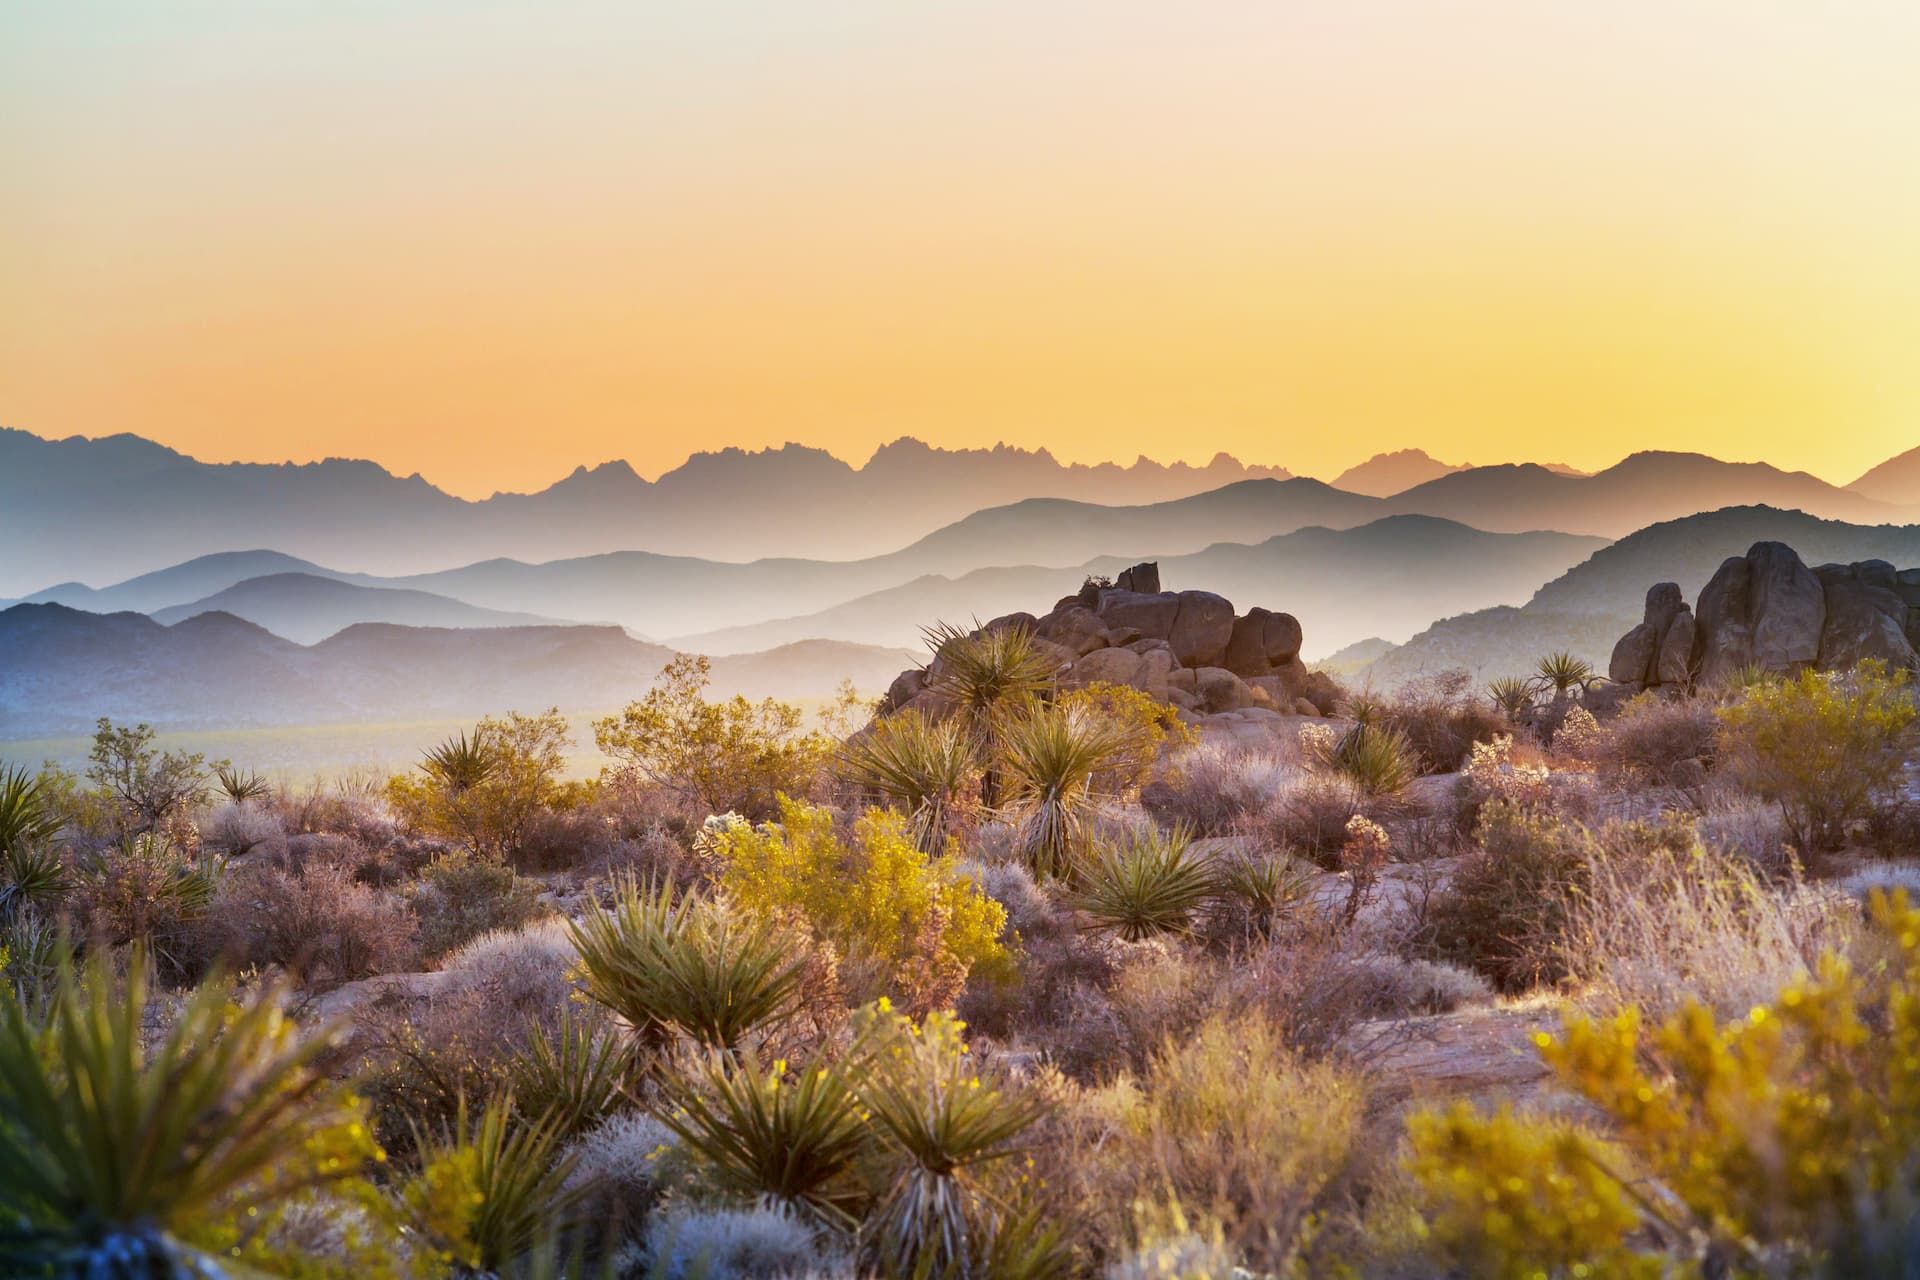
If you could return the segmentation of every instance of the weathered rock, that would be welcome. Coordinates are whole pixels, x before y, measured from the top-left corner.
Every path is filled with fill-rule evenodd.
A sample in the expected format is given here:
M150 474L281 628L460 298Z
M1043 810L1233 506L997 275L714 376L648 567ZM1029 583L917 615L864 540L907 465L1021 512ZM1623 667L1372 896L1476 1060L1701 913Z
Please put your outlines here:
M1083 655L1112 643L1106 625L1093 611L1084 607L1075 600L1059 608L1040 620L1036 628L1036 636L1072 649L1078 655Z
M1759 542L1749 552L1749 617L1753 632L1753 659L1768 670L1789 671L1818 662L1826 609L1824 586L1791 548L1779 542Z
M1225 667L1244 677L1266 675L1277 665L1297 657L1303 638L1300 623L1290 615L1256 607L1234 621L1225 659Z
M1220 666L1224 661L1235 623L1234 608L1230 601L1212 592L1189 590L1178 593L1178 609L1171 631L1166 637L1172 645L1176 658L1184 665L1195 667Z
M1168 640L1180 611L1180 598L1172 593L1140 593L1115 589L1102 593L1097 614L1108 630L1125 627L1135 628L1142 637Z
M1731 557L1722 563L1698 598L1695 611L1700 657L1699 670L1702 683L1717 685L1753 660L1752 630L1748 622L1748 606L1750 567L1746 557Z
M1116 580L1115 585L1118 590L1150 594L1158 594L1161 590L1158 562L1142 562L1122 571Z
M1858 566L1824 566L1816 572L1824 587L1825 614L1820 643L1819 665L1829 668L1849 667L1862 660L1878 659L1894 667L1914 667L1916 652L1905 632L1907 606L1897 593L1881 584L1891 579L1891 565L1886 575ZM1876 567L1885 562L1867 562Z
M1612 682L1623 685L1645 685L1654 682L1652 675L1662 643L1660 629L1651 622L1643 621L1624 634L1615 645L1609 661L1608 674Z
M1032 642L1034 650L1047 660L1050 670L1057 672L1075 661L1080 655L1073 648L1047 640L1036 638Z
M1017 629L1023 629L1031 633L1036 631L1038 621L1032 613L1019 611L995 618L982 626L980 631L989 633Z
M1295 714L1307 716L1319 716L1323 714L1314 702L1302 696L1294 700L1293 707Z
M1662 639L1653 667L1653 683L1663 686L1687 686L1693 678L1693 662L1697 636L1697 626L1693 613L1683 605L1682 611L1674 616Z
M1143 656L1127 649L1110 647L1093 651L1075 661L1062 677L1061 684L1067 688L1080 688L1096 682L1102 682L1137 687L1145 662Z
M1142 665L1135 679L1135 687L1152 697L1162 700L1167 699L1170 677L1179 667L1170 648L1162 647L1141 652Z
M884 701L884 709L891 711L904 707L925 689L927 684L926 673L922 668L913 668L902 672L890 685Z
M1231 671L1221 667L1204 666L1194 669L1195 691L1206 711L1211 714L1237 711L1252 705L1253 699L1249 687Z

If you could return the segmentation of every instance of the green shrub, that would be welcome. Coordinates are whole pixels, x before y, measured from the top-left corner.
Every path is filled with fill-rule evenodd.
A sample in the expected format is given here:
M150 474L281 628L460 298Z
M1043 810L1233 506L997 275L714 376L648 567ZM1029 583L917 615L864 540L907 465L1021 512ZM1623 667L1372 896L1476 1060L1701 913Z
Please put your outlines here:
M902 815L890 810L871 810L855 823L851 844L840 840L829 810L782 797L778 823L728 829L715 840L720 883L734 907L773 918L796 915L839 953L842 980L857 1001L891 994L918 1011L949 1004L974 969L1008 977L1012 961L1001 941L1006 911L958 871L952 850L929 859L917 850Z
M834 746L823 734L804 732L802 712L794 706L769 699L755 705L739 695L719 703L704 698L712 666L705 656L681 655L668 664L655 687L620 713L594 722L597 748L654 786L705 814L735 811L757 818L772 814L779 794L801 795L809 792Z
M503 717L482 719L470 737L463 732L424 753L419 775L398 775L388 782L385 794L390 805L412 829L460 844L471 853L498 860L519 853L541 818L565 794L559 779L571 741L566 719L555 708L536 716L512 712Z
M202 802L207 794L207 766L203 754L158 750L153 746L155 732L150 725L116 726L104 716L98 720L86 774L99 790L114 800L121 810L122 834L136 835L153 831L167 819L187 812Z
M1905 670L1890 673L1882 662L1864 662L1848 673L1828 673L1806 670L1793 677L1750 685L1738 700L1720 710L1722 749L1735 776L1753 791L1779 804L1796 845L1807 855L1842 848L1852 824L1866 818L1897 789L1917 712Z
M662 1044L672 1029L705 1046L729 1050L739 1046L750 1032L782 1021L794 1011L804 959L794 954L790 939L777 923L693 894L677 894L670 883L645 891L629 879L619 886L612 909L591 909L569 930L584 967L587 994L626 1020L646 1044Z
M1216 881L1212 869L1192 849L1191 835L1179 829L1168 835L1155 830L1097 850L1081 867L1078 878L1081 887L1071 901L1099 928L1110 930L1129 942L1159 934L1184 934L1191 931L1196 914L1215 895Z
M1516 993L1543 982L1557 981L1567 973L1564 946L1569 896L1583 882L1587 871L1585 834L1545 816L1497 800L1483 809L1477 833L1477 848L1462 858L1448 884L1429 900L1414 947L1426 957L1459 964L1480 973L1503 992Z
M9 994L0 993L0 1214L8 1224L0 1248L9 1275L199 1275L200 1249L227 1243L251 1209L278 1204L305 1189L346 1181L377 1155L361 1105L326 1082L319 1065L334 1043L327 1033L299 1037L278 1010L282 991L267 990L237 1001L228 984L211 980L190 994L162 1037L148 1045L149 971L143 951L135 948L123 990L116 990L105 953L95 953L80 976L63 966L50 1008L37 1018Z
M436 856L423 871L413 903L420 922L418 939L421 954L430 960L439 958L488 932L517 929L544 913L535 884L520 877L506 863L461 851Z

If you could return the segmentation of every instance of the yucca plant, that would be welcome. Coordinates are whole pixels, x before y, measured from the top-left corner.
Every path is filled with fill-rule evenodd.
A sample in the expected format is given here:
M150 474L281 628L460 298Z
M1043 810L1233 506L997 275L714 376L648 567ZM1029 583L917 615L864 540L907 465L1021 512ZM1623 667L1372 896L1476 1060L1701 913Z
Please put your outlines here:
M976 722L983 722L999 712L1019 706L1039 695L1051 682L1054 667L1040 650L1030 629L1022 625L967 632L944 622L923 629L923 636L935 659L929 686L945 696Z
M1017 847L1038 877L1066 876L1083 841L1086 823L1095 806L1094 777L1118 758L1128 744L1123 730L1078 708L1041 705L1005 723L1000 734L1001 758L1006 776L1006 812L1014 824Z
M1402 730L1376 725L1356 725L1335 742L1323 757L1325 766L1349 779L1364 796L1371 798L1391 797L1406 789L1418 774L1416 750Z
M1215 872L1215 891L1217 900L1234 906L1243 912L1253 931L1262 935L1269 933L1274 923L1308 898L1315 880L1314 871L1285 856L1270 856L1242 853L1224 858Z
M982 1177L988 1165L1018 1153L1015 1141L1046 1112L1043 1103L978 1074L962 1038L962 1025L948 1013L933 1013L918 1025L892 1012L884 1001L858 1014L855 1027L864 1067L855 1088L895 1166L883 1200L869 1220L873 1258L884 1275L981 1275L1003 1230L1018 1221L1017 1211Z
M0 878L0 922L10 918L28 904L46 902L60 895L67 886L66 870L59 853L46 844L63 825L39 777L17 766L0 770Z
M977 749L965 726L957 717L938 722L916 710L884 718L843 746L839 759L841 775L854 786L877 792L909 815L910 830L918 848L930 854L937 853L957 824L978 770Z
M639 1054L631 1039L614 1033L605 1015L581 1016L567 1009L552 1035L538 1023L533 1027L526 1054L515 1062L515 1096L523 1115L551 1115L566 1136L572 1136L618 1110L626 1099L626 1088L639 1073Z
M1556 701L1562 700L1575 689L1583 689L1596 677L1592 664L1566 651L1557 651L1541 657L1536 667L1536 677L1553 691Z
M1490 682L1487 687L1487 696L1492 705L1509 720L1517 723L1532 706L1535 692L1533 681L1518 677L1501 677Z
M682 1073L667 1072L661 1079L662 1094L669 1105L658 1114L700 1160L707 1179L718 1189L748 1197L769 1199L842 1229L855 1226L855 1209L866 1193L849 1174L868 1139L861 1105L848 1081L844 1064L822 1064L791 1071L783 1059L764 1066L755 1053L744 1051L735 1057L716 1053Z
M1367 692L1360 692L1351 695L1335 708L1343 715L1352 720L1359 726L1371 726L1386 723L1390 708L1382 698Z
M263 800L271 794L271 786L260 774L251 771L241 772L229 763L221 762L215 766L216 781L221 791L231 803L237 806L256 800Z
M690 893L677 894L669 881L644 890L630 877L618 885L611 910L592 909L569 929L584 966L586 993L628 1022L645 1045L664 1045L669 1029L676 1029L705 1047L733 1050L751 1031L783 1020L791 1013L800 982L800 965L789 936L772 921L734 911L725 904Z
M1129 942L1161 934L1183 934L1190 932L1195 915L1217 889L1213 869L1193 851L1191 835L1178 828L1171 833L1145 832L1100 850L1080 867L1081 889L1070 901L1098 927L1115 933Z
M361 1103L328 1084L319 1063L336 1041L331 1027L300 1037L280 1013L277 987L237 1000L227 982L209 979L189 995L158 1044L147 1047L149 968L143 948L135 947L129 960L124 989L116 989L107 954L95 953L80 974L61 962L47 1010L36 1018L12 994L0 994L0 1259L9 1274L151 1279L212 1274L190 1240L253 1205L279 1203L301 1191L351 1178L377 1153Z
M464 730L423 753L421 768L451 794L460 795L485 782L495 771L497 758L484 734L477 731L470 736Z
M511 1094L499 1094L486 1103L477 1121L471 1121L463 1098L451 1129L415 1133L421 1168L401 1190L401 1202L414 1227L462 1277L497 1276L508 1267L553 1251L554 1244L578 1227L586 1187L568 1187L575 1162L561 1151L565 1130L550 1116L528 1122L519 1117Z

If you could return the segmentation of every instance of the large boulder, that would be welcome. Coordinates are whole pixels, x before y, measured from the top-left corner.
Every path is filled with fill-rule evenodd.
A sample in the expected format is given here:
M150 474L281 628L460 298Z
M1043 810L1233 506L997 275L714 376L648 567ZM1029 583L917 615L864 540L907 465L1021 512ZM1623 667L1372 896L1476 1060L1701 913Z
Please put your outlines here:
M1227 647L1225 666L1244 678L1268 674L1278 665L1297 657L1303 638L1301 626L1292 615L1272 612L1256 606L1234 622Z
M1073 600L1047 615L1038 622L1035 632L1038 637L1061 645L1073 651L1077 655L1083 655L1110 644L1110 639L1107 626L1093 611Z
M1142 562L1122 571L1115 580L1115 585L1119 590L1149 594L1158 594L1161 590L1158 562Z
M1878 659L1894 667L1914 667L1917 653L1905 632L1907 604L1887 583L1891 581L1891 566L1869 561L1865 565L1823 566L1815 571L1824 586L1825 615L1820 642L1820 666L1831 668L1847 667L1865 659ZM1887 574L1876 572L1884 565Z
M1817 663L1820 657L1820 644L1826 611L1824 586L1791 548L1779 542L1759 542L1749 552L1749 615L1753 629L1753 659L1768 670L1789 671Z
M1690 677L1694 633L1693 618L1677 583L1662 582L1649 589L1646 597L1642 622L1621 637L1610 656L1608 675L1613 684L1638 688L1664 684L1685 684Z
M1661 647L1662 637L1658 628L1651 623L1643 621L1624 634L1612 649L1607 672L1611 681L1621 685L1645 685L1651 682L1651 676Z
M1103 624L1110 630L1126 627L1135 629L1142 637L1163 640L1169 640L1181 607L1180 597L1172 592L1142 593L1115 589L1102 592L1097 613Z
M1217 714L1241 710L1254 704L1252 692L1247 684L1231 671L1221 667L1203 666L1193 670L1196 694L1207 714Z
M1178 660L1184 665L1195 667L1218 667L1224 662L1235 623L1234 605L1216 593L1189 589L1178 594L1178 610L1168 639Z
M1084 655L1071 665L1061 679L1062 686L1068 688L1081 688L1094 683L1106 683L1137 687L1145 665L1145 657L1126 648L1102 648Z
M1748 620L1750 566L1746 557L1731 557L1722 563L1699 596L1695 609L1699 654L1699 675L1702 682L1711 685L1723 683L1732 674L1753 661L1752 630Z
M1674 616L1662 638L1654 663L1652 681L1656 685L1685 687L1691 683L1694 673L1694 656L1698 633L1694 614L1683 605L1682 611Z
M927 674L923 668L911 668L900 673L890 685L882 705L883 711L894 711L903 708L927 688Z

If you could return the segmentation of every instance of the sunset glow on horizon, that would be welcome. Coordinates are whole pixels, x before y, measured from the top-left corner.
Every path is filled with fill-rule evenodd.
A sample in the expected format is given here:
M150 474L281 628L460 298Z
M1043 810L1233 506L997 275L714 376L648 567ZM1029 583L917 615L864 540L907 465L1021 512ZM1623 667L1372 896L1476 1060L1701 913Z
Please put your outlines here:
M1044 446L1065 462L1239 458L1326 477L1379 451L1418 446L1449 462L1550 461L1595 468L1654 447L1769 462L1844 483L1920 438L1920 5L1380 3L1337 5L730 3L314 3L26 4L0 15L0 421L51 437L135 432L210 461L367 457L466 496L543 487L580 465L622 457L651 477L700 450L805 442L857 463L903 434L948 447Z

